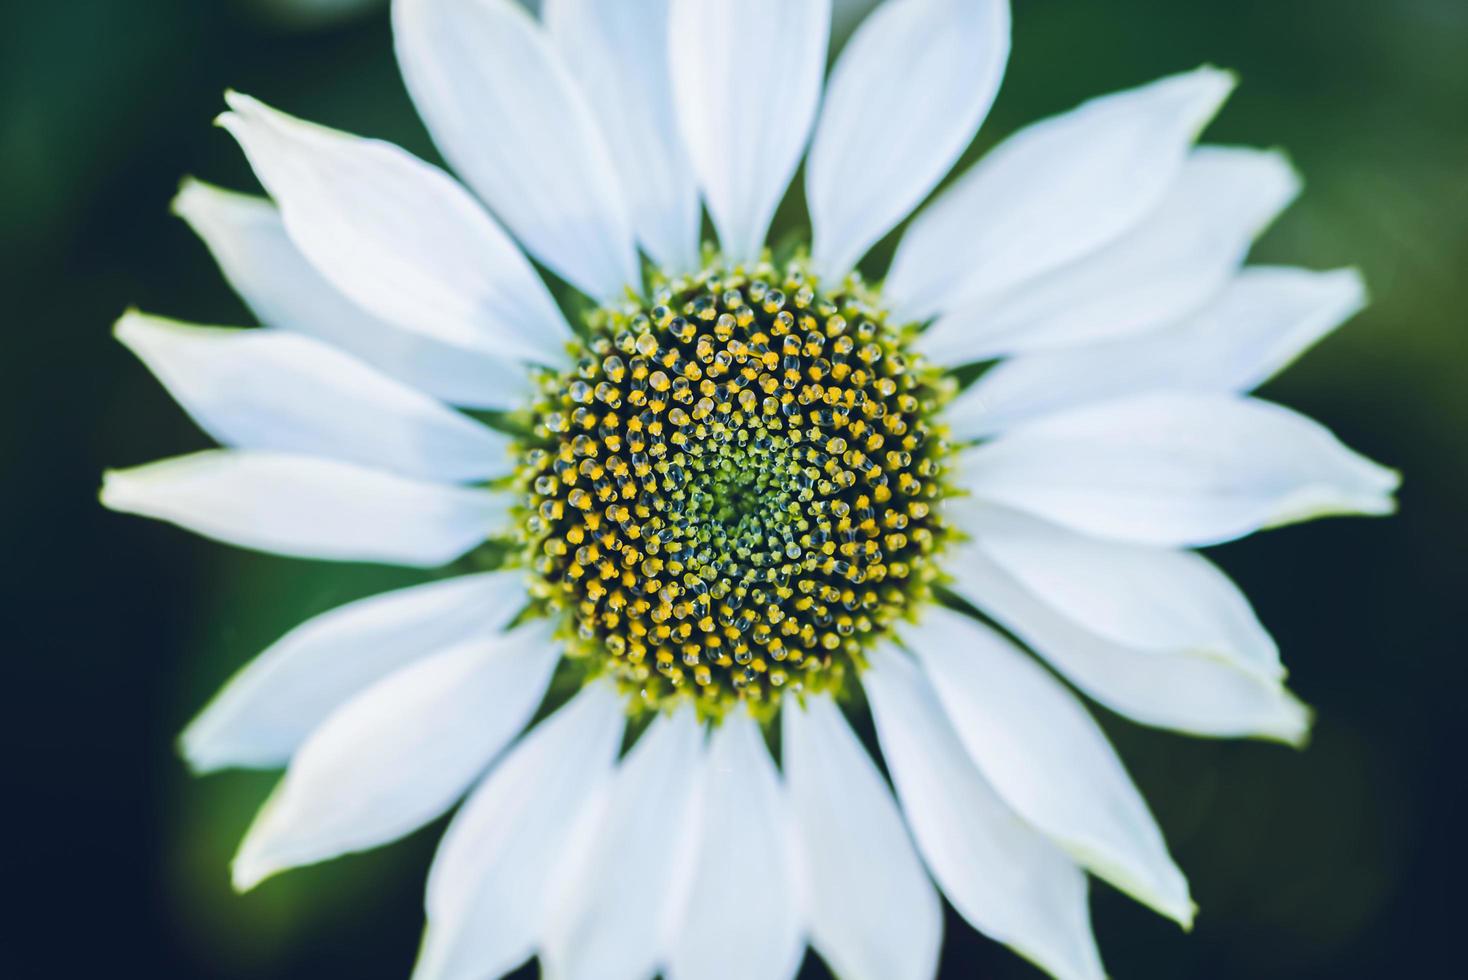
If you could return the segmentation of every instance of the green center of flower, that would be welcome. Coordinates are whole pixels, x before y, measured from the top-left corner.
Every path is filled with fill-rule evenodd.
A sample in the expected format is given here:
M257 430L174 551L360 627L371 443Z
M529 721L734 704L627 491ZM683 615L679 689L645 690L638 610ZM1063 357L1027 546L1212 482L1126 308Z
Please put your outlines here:
M911 332L890 327L872 292L854 279L824 294L797 263L781 271L763 262L747 271L716 268L658 284L650 305L609 306L592 313L573 371L543 377L520 472L526 503L520 515L528 562L538 577L537 595L551 614L564 618L570 653L595 673L609 673L643 704L657 709L691 697L703 713L717 716L738 698L772 711L783 691L839 690L870 644L925 597L936 573L932 558L949 536L935 505L944 494L947 447L931 420L951 392L942 375L904 347Z

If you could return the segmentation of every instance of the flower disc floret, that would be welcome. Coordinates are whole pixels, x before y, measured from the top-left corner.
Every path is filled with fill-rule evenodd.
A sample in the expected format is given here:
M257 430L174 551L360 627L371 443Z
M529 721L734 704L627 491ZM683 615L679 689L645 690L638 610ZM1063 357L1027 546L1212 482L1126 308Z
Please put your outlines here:
M869 645L925 598L936 573L933 558L949 536L937 505L946 492L947 443L932 419L952 392L943 375L905 347L913 331L892 328L872 291L852 277L825 293L798 261L780 270L768 263L730 270L716 266L656 285L650 302L600 308L588 318L588 338L574 350L572 370L542 377L520 471L526 501L519 523L542 603L565 622L571 652L592 673L609 673L646 705L658 708L688 697L715 716L740 698L760 710L773 710L782 691L839 690Z

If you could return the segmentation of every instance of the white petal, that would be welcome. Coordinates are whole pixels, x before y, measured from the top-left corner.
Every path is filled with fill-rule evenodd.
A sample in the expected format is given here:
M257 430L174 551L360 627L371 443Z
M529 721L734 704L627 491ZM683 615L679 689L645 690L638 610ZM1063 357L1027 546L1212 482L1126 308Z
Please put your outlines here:
M1009 0L897 0L882 5L864 22L841 55L832 72L807 163L806 188L813 229L812 256L818 275L841 279L877 241L913 210L957 161L989 111L1007 63L1010 44Z
M804 706L787 702L783 710L783 753L806 882L809 923L813 945L835 974L849 980L926 980L936 973L942 932L942 915L937 895L925 874L899 812L882 777L834 703L824 695L807 696Z
M669 885L680 849L676 841L694 827L694 793L704 735L689 706L673 715L658 718L623 761L615 777L605 811L599 817L592 845L578 868L564 878L551 905L541 954L544 976L564 980L642 980L655 972L662 950L662 926L669 913Z
M817 110L829 39L830 0L672 0L670 38L672 83L680 128L726 258L735 263L757 259L776 209L799 163Z
M259 179L276 202L291 240L327 280L361 307L386 320L451 345L554 363L564 360L570 330L536 274L513 243L462 187L442 172L397 147L302 122L237 93L227 95L232 111L220 116L220 123L238 139Z
M1208 306L1184 321L1138 335L1090 346L1030 354L1004 361L985 374L947 409L946 417L958 438L994 435L1026 419L1108 398L1158 389L1245 393L1283 369L1303 351L1361 309L1367 297L1359 273L1349 269L1323 273L1291 268L1254 267L1244 269Z
M988 154L919 216L902 239L883 292L899 320L921 320L995 294L1080 257L1118 237L1156 207L1177 176L1189 147L1234 87L1233 75L1207 67L1086 102L1076 109L1023 129Z
M1018 813L1049 836L1082 865L1148 905L1187 926L1194 913L1186 881L1172 861L1153 818L1108 741L1077 699L1035 662L972 618L933 606L918 626L902 629L930 677L955 731L987 780Z
M581 291L597 299L615 297L641 282L633 236L613 157L579 88L536 20L511 0L393 0L394 41L403 75L419 112L446 158L535 257Z
M1285 689L1280 679L1203 649L1178 648L1158 650L1123 644L1102 635L1083 620L1071 618L1066 609L1051 603L1049 595L1030 589L976 544L961 546L948 560L956 579L950 587L1027 643L1083 691L1111 709L1141 723L1207 737L1257 736L1300 746L1308 737L1310 711ZM1165 593L1152 598L1160 605L1167 600Z
M1286 159L1279 152L1205 146L1193 152L1173 188L1156 211L1109 247L1022 285L996 299L986 299L947 313L922 336L917 345L940 362L958 364L1008 354L1062 348L1145 332L1195 312L1216 295L1242 263L1253 240L1298 195L1300 181Z
M527 595L523 575L509 571L468 575L373 596L336 608L306 621L279 639L234 676L183 733L180 745L194 771L207 772L229 767L273 768L285 765L305 738L335 710L370 685L402 667L464 641L489 638L497 634L526 603Z
M1030 959L1059 979L1104 977L1090 922L1086 875L1058 847L1009 808L979 772L949 724L934 691L915 664L890 648L876 650L861 680L870 700L880 742L909 826L927 864L948 899L971 925Z
M946 515L972 539L962 547L979 551L1023 588L1062 615L1106 640L1144 652L1190 654L1215 658L1265 678L1280 679L1284 674L1276 644L1256 617L1247 599L1227 576L1200 554L1088 537L1005 508L986 505L971 498L959 498L945 505ZM967 584L960 578L955 587L962 589Z
M286 774L248 832L233 865L235 887L244 891L278 871L377 846L405 835L447 811L529 719L542 698L559 654L547 624L536 624L494 639L470 641L412 663L381 679L331 714L300 748Z
M545 926L548 894L579 814L600 812L594 806L612 772L624 725L623 702L609 686L594 683L527 735L470 797L448 828L431 868L427 889L428 930L414 975L417 980L472 980L503 975L530 956Z
M192 179L185 181L172 207L207 244L230 284L264 325L310 335L348 352L417 389L454 404L477 408L502 409L521 406L531 391L528 372L515 360L461 346L448 345L433 337L374 317L352 302L323 278L289 239L276 207L266 199L225 191Z
M687 895L680 904L683 914L673 926L667 980L789 980L796 975L804 951L801 912L796 890L789 804L757 724L745 712L732 711L714 731L700 772L698 848L691 860Z
M507 498L491 491L421 482L336 461L249 450L212 450L105 473L100 500L110 509L165 520L210 538L251 549L294 557L435 567L458 557L496 531L507 513Z
M197 327L130 311L114 327L117 338L135 353L207 433L226 446L318 456L371 466L417 478L449 482L487 479L510 471L509 438L448 409L435 400L313 338L284 331Z
M1156 393L1080 408L1025 424L965 454L965 485L976 497L1024 511L1089 534L1158 545L1208 545L1233 539L1261 529L1336 514L1383 514L1391 512L1398 475L1345 448L1325 427L1285 408L1258 400L1211 394Z
M702 212L691 164L677 128L668 65L669 0L549 0L542 15L552 39L596 114L617 168L633 227L646 252L667 272L690 272L698 269Z

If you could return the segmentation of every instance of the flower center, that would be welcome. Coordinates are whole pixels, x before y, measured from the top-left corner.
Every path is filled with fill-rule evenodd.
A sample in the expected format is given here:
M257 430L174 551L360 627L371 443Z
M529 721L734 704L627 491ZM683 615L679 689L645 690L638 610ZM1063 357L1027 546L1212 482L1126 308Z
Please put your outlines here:
M651 305L608 306L593 313L573 371L542 378L520 472L527 500L519 521L540 599L551 614L564 618L570 653L593 673L610 673L645 705L661 708L688 697L714 717L739 698L773 711L783 690L838 690L871 644L926 595L936 572L931 558L949 536L934 504L944 495L947 446L930 420L952 392L941 374L903 347L911 332L891 328L871 291L854 278L823 294L798 262L783 270L764 262L748 270L715 268L657 284Z

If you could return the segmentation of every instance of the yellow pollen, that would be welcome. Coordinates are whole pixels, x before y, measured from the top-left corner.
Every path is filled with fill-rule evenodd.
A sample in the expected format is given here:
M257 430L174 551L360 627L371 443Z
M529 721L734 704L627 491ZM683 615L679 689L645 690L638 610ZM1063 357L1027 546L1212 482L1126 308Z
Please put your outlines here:
M573 370L543 376L519 475L525 502L518 518L543 605L563 621L572 654L593 674L609 673L642 705L655 709L691 698L703 713L717 716L739 699L771 712L784 692L837 691L863 662L863 651L926 597L936 572L931 558L950 535L932 504L945 494L948 446L931 419L952 392L947 380L904 346L912 331L892 329L872 292L854 278L824 293L797 262L780 271L766 262L746 270L711 269L660 284L649 304L603 307L588 318L589 338L575 349Z

